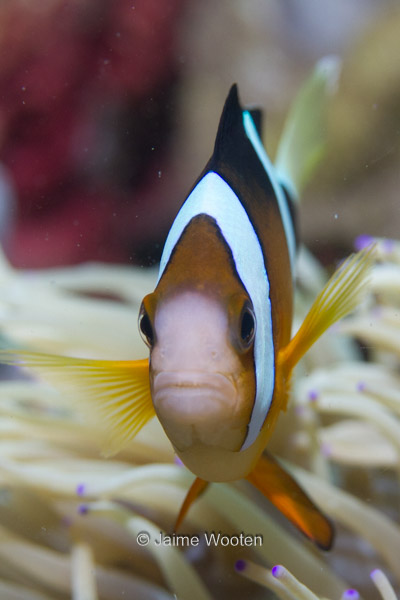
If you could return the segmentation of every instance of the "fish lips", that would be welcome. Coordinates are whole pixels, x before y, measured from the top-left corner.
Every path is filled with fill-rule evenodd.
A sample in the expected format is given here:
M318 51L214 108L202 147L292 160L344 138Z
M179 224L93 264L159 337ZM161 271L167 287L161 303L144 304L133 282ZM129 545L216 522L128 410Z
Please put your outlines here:
M154 404L157 410L176 412L185 420L191 420L192 415L197 419L208 418L210 414L224 410L231 410L235 408L237 397L236 387L231 379L224 374L192 371L184 372L160 372L153 377L152 393Z
M235 414L237 405L238 395L236 386L233 380L226 374L194 371L163 371L154 375L152 381L152 394L154 406L158 416L168 436L176 447L181 448L188 447L196 441L209 445L217 444L225 427Z

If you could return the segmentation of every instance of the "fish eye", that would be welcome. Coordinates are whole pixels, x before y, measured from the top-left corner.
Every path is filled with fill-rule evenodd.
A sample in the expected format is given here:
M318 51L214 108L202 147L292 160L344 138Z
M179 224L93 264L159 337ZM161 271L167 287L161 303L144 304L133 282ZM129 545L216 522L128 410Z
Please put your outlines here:
M149 348L152 348L154 344L154 333L152 325L149 317L143 305L142 305L138 321L139 331L143 340Z
M243 349L246 350L250 347L253 342L255 334L255 316L253 310L249 306L245 306L242 311L239 325L240 329L240 339Z

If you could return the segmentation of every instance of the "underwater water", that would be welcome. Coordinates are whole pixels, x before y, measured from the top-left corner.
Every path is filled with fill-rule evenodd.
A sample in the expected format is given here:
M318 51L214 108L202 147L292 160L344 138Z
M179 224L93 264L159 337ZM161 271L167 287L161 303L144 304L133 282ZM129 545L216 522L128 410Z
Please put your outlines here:
M232 82L238 81L243 102L266 107L266 146L273 157L290 100L316 60L333 52L343 59L340 84L328 116L326 157L299 207L300 249L297 266L294 331L298 327L337 261L376 238L377 250L366 297L354 313L330 329L308 352L295 371L287 414L282 414L268 448L280 459L334 524L337 535L331 552L319 551L246 481L213 485L191 506L177 537L170 533L193 476L176 458L160 423L153 418L118 455L104 457L110 433L100 415L84 406L77 395L65 393L15 367L0 365L0 598L7 600L114 600L121 598L199 600L223 598L340 599L393 600L400 595L399 455L400 451L400 255L398 202L399 174L398 102L400 93L400 18L397 3L347 0L323 4L316 2L222 2L148 1L101 3L91 0L37 4L10 0L0 5L0 90L0 233L3 250L0 257L0 342L3 349L27 348L42 352L102 359L141 359L148 353L136 326L141 299L154 288L158 273L152 265L159 260L164 240L177 209L210 154L221 105Z

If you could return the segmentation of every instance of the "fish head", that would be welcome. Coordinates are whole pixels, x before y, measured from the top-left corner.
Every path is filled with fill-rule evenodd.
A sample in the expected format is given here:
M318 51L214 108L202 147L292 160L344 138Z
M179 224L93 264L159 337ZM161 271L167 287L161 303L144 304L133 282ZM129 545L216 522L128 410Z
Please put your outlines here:
M203 448L207 455L220 449L238 453L245 439L255 396L255 382L253 348L256 331L255 315L250 298L244 293L237 293L225 298L206 290L184 288L165 296L156 292L145 297L140 311L139 326L142 335L150 350L150 382L153 404L159 420L178 454L182 457L189 450L195 447L198 454Z

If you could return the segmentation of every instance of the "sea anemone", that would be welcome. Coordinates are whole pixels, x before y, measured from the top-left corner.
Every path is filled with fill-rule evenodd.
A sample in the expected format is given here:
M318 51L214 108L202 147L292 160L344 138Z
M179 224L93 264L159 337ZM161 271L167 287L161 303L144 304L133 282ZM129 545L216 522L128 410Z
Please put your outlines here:
M368 598L374 583L385 600L395 597L392 587L400 584L400 529L398 523L398 491L400 436L400 400L398 367L400 355L399 291L400 287L400 243L379 239L369 292L363 305L351 316L325 334L297 368L291 392L291 408L282 418L269 448L285 460L303 487L337 526L337 542L332 553L319 553L289 525L245 482L211 485L188 513L181 539L170 534L181 502L194 476L174 460L174 453L158 422L154 418L125 450L110 459L100 457L107 433L96 418L84 418L75 399L8 366L3 366L0 387L0 534L0 590L2 599L38 600L73 597L78 600L132 598L196 600L220 597L265 597L265 585L282 598L356 599L359 593ZM4 348L25 348L74 356L126 359L144 357L145 349L137 332L136 317L142 297L154 287L155 271L97 264L32 272L13 270L3 256L0 266L0 303L1 341ZM322 287L326 273L304 249L299 256L295 325L299 324L314 296ZM240 544L240 535L249 537L254 543ZM167 541L156 545L160 536Z

